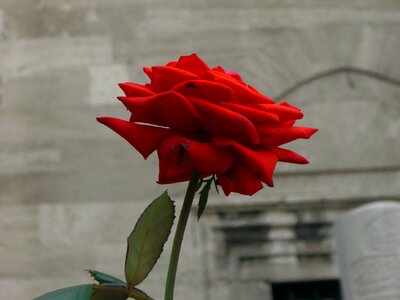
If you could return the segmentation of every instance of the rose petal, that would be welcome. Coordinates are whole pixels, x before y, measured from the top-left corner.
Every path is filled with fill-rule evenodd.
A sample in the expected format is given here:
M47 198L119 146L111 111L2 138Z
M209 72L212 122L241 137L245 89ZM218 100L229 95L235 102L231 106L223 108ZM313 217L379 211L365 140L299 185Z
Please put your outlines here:
M281 102L279 105L295 109L299 111L301 111L301 109L287 102Z
M183 136L174 134L163 140L163 142L158 146L157 152L159 159L159 183L170 183L184 181L190 179L190 176L193 170L193 166L189 162L187 152L189 145L189 140Z
M186 132L189 131L194 131L201 128L201 117L191 102L186 97L174 92L166 92L147 97L118 97L124 104L132 114L131 121L148 123L163 126L167 126L173 129Z
M209 174L222 173L227 171L231 167L232 163L232 157L231 153L227 150L222 148L217 147L211 143L207 143L194 141L190 141L188 151L188 156L191 164L193 165L194 169L201 173Z
M271 147L271 150L278 156L278 160L284 162L300 164L307 164L309 163L307 159L293 151L276 147Z
M207 177L218 172L224 172L229 169L232 163L232 157L229 151L217 147L209 143L198 142L187 138L183 136L175 134L165 139L160 145L157 150L159 161L159 183L170 183L184 181L190 179L191 173L195 170L201 173L202 177Z
M114 131L131 144L136 150L140 152L142 156L146 159L158 146L165 138L171 134L171 130L157 127L137 124L115 118L109 117L98 117L97 120L101 123L105 125Z
M167 63L166 66L170 66L175 67L177 63L177 61L171 61Z
M254 106L265 111L266 112L272 113L278 115L281 122L284 122L293 120L297 120L303 118L303 113L299 110L279 104L280 105L272 104L258 104Z
M168 91L176 85L184 81L197 79L201 79L198 76L191 72L186 71L178 68L167 66L155 66L150 69L152 70L151 75L151 82L150 86L151 90L157 92L161 92Z
M180 135L174 134L164 140L158 150L159 158L176 166L179 171L179 166L183 167L187 165L190 165L192 169L206 175L225 172L232 166L232 154L227 150L216 146L210 143L196 141Z
M152 79L152 68L147 67L143 67L143 69L144 73L148 76L151 81Z
M212 69L210 70L215 71L223 73L226 73L224 69L223 70L222 66L218 65L218 66L212 68Z
M212 103L192 97L189 97L192 102L205 120L202 125L207 132L212 136L219 136L233 138L245 142L250 142L254 144L259 144L259 137L256 129L252 123L247 118L242 115Z
M290 126L273 126L261 125L256 128L260 134L261 138L261 144L269 146L278 146L292 141L298 139L307 139L309 138L318 131L318 129L298 126L294 127Z
M205 100L215 103L218 103L222 101L226 101L231 102L234 98L234 94L232 90L228 87L216 82L213 82L205 80L189 80L191 81L186 81L179 84L175 86L172 90L180 93L186 96L191 96Z
M241 114L247 118L251 121L257 123L278 123L280 119L279 118L276 114L268 112L258 109L235 103L228 102L224 102L220 105Z
M219 146L225 146L234 148L237 153L248 163L250 167L260 175L261 180L269 186L273 187L273 181L272 176L278 159L277 155L273 152L269 150L253 150L242 145L234 141L223 138L213 138L212 141L215 144Z
M233 78L229 76L224 76L224 74L219 72L211 71L207 73L209 78L227 86L231 88L234 92L238 103L274 103L273 100L266 97L261 94L255 92L242 83Z
M154 95L155 93L152 91L146 86L134 83L128 82L123 82L125 83L120 83L118 84L120 88L124 91L125 95L129 97L142 97Z
M205 74L204 73L210 70L209 66L201 59L195 54L193 52L193 54L186 56L181 56L175 66L177 68L188 71L197 75L201 77Z
M235 164L228 174L226 173L217 175L217 179L219 184L222 188L227 197L231 192L234 192L246 195L252 195L258 191L263 188L262 183L251 168L244 164Z
M191 177L192 171L193 173L192 166L188 165L184 166L178 166L166 160L159 158L159 174L157 183L162 184L167 184L180 182L189 181Z
M231 70L227 70L225 71L226 73L227 74L233 78L241 82L244 82L242 78L237 72Z
M206 75L207 78L214 80L214 78L210 74L214 72L218 72L220 74L218 75L224 76L229 79L232 80L232 79L246 87L248 86L242 79L240 75L237 73L231 70L226 70L220 66L218 66L211 69L212 72L207 74Z

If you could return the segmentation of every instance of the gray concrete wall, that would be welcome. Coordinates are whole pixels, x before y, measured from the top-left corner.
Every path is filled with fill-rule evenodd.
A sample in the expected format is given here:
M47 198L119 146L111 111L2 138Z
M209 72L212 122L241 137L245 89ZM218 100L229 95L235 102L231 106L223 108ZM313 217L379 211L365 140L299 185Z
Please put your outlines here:
M122 81L145 81L141 66L162 64L181 55L197 52L211 65L220 64L240 72L246 80L268 95L284 98L305 108L305 124L322 129L310 143L295 143L294 147L310 158L312 165L279 168L275 188L265 190L252 199L213 197L211 203L228 207L261 203L296 203L326 199L337 201L345 199L395 197L400 196L400 138L400 101L399 97L400 61L398 57L400 42L400 2L396 0L337 0L333 1L299 0L236 1L220 0L193 1L97 0L0 0L0 299L30 299L51 289L90 281L83 270L91 267L122 277L126 238L144 207L167 187L155 185L157 162L154 156L145 162L128 144L95 121L98 115L128 116L115 97L120 94L115 83ZM186 236L175 299L231 299L231 289L226 281L216 282L214 290L210 281L213 276L197 265L206 261L197 224L194 220ZM156 269L143 286L154 298L161 299L169 246ZM185 185L169 187L173 197L180 203Z

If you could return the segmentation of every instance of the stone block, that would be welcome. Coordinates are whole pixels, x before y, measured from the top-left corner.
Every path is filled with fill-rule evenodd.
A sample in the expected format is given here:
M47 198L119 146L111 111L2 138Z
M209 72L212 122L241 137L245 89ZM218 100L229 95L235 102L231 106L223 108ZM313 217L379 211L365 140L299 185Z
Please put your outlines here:
M296 222L296 216L293 214L289 212L282 212L276 211L278 212L270 212L266 214L266 221L269 225L276 226L283 225L287 226L290 225L294 225Z
M264 282L246 282L248 283L243 283L237 284L235 296L234 297L241 300L256 299L273 300L272 295L272 291L271 286Z
M67 107L82 106L89 93L89 87L90 83L87 68L83 67L70 67L66 66L63 68L41 72L38 74L34 74L9 78L3 88L2 95L1 109L8 110L12 110L38 112L61 109Z
M112 59L112 48L110 39L105 37L92 36L88 37L81 37L71 38L67 37L55 38L47 38L12 40L3 42L0 46L0 55L2 59L0 62L0 73L4 79L20 76L35 74L61 68L72 67L76 67L93 64L104 63L109 63Z
M17 299L26 300L31 299L29 294L23 286L21 286L20 282L17 281L19 280L7 279L0 279L0 299Z
M0 7L0 40L3 40L4 38L4 31L3 33L4 27L4 15L2 10L1 9Z
M129 81L129 75L128 70L126 65L111 64L109 65L95 65L90 67L89 70L90 86L88 102L92 105L102 105L106 104L111 105L121 105L120 101L117 101L116 97L124 94L118 86L117 83Z
M11 205L0 205L0 227L2 230L2 238L0 241L0 249L11 247L19 247L22 249L26 249L30 247L34 247L40 244L37 228L39 223L37 206L31 205L23 205L13 204Z
M28 151L1 152L0 153L0 167L1 171L0 174L6 174L25 173L29 170L30 171L49 171L55 168L57 164L61 161L61 154L60 150L52 148L43 148L41 149L32 149Z
M112 3L108 1L98 1L94 2L88 1L45 1L35 2L22 0L18 2L5 0L1 2L5 13L5 21L8 25L5 29L5 34L8 39L14 39L52 37L72 37L102 35L108 35L122 39L134 39L134 28L139 21L145 17L145 11L149 3L142 1L118 1ZM19 21L24 19L24 23Z
M24 247L11 245L0 248L0 253L1 257L7 257L7 259L2 261L2 267L0 271L0 278L18 278L21 280L26 280L34 277L39 278L48 277L67 277L71 278L89 268L96 265L96 260L93 254L94 250L80 247L79 244L72 247L46 247L29 244Z
M289 228L272 228L268 233L268 239L275 240L291 240L295 238L295 235L293 231Z
M91 245L124 245L129 234L144 208L151 202L149 201L137 201L129 203L125 202L120 203L108 202L99 203L39 204L39 226L38 228L41 242L47 247L60 247L64 246L71 247L77 245L90 248Z

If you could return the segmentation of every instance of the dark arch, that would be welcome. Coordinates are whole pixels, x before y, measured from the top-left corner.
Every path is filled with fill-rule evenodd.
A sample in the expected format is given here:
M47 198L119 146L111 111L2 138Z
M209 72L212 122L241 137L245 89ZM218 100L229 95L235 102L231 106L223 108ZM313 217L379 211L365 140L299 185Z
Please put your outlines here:
M293 93L297 90L311 83L320 79L334 75L340 73L349 73L360 74L395 86L400 87L400 79L394 78L381 73L350 66L339 66L339 67L317 73L300 81L288 88L284 90L273 98L278 101L285 99L288 96Z

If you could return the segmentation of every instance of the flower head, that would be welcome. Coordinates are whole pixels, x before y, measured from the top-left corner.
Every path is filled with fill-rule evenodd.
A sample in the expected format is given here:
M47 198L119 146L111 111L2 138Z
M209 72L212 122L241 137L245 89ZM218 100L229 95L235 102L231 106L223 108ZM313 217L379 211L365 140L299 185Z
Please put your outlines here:
M301 164L309 163L306 159L293 151L281 148L282 145L300 138L309 139L318 129L294 126L296 121L304 116L299 108L285 102L278 104L243 81L239 74L226 70L219 66L211 68L196 55L181 56L178 61L170 62L164 66L145 67L144 71L150 79L150 83L143 85L129 82L118 84L126 95L118 98L132 114L129 121L108 117L101 117L97 120L112 129L139 151L145 159L156 150L159 160L159 174L158 183L162 184L189 181L193 171L199 172L203 178L216 174L217 181L227 196L232 192L248 195L252 195L263 187L262 181L272 188L273 184L273 172L278 161Z

